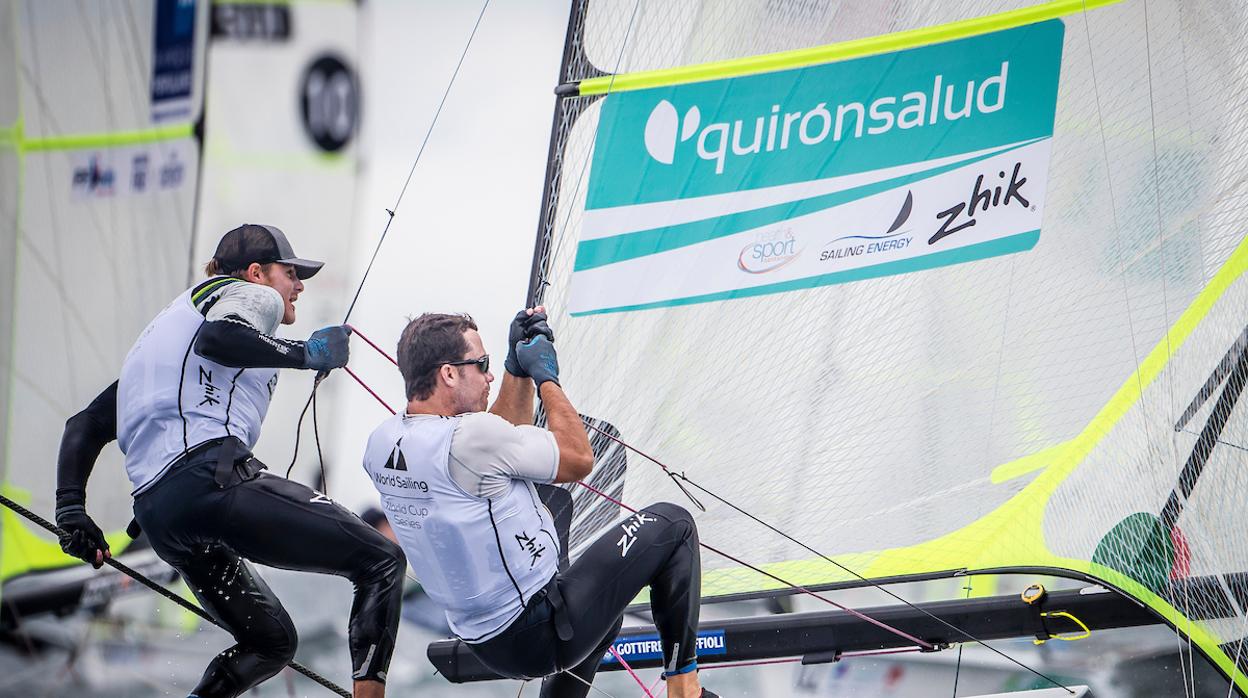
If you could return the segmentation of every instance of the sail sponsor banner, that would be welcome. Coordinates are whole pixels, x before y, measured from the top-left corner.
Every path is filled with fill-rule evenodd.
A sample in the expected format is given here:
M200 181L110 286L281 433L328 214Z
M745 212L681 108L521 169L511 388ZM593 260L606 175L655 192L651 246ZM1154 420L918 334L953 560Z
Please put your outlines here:
M143 145L70 151L70 200L76 202L115 197L142 195L178 189L191 182L198 159L197 143L191 138Z
M1039 239L1065 26L1053 20L1009 30L867 58L778 72L608 95L602 108L572 281L570 307L573 315L652 308L780 292L911 272L1029 250Z
M195 38L196 0L157 0L155 10L154 43L153 47L151 89L152 121L157 122L184 117L190 114L195 78Z
M609 649L603 656L601 664L613 664L618 661L615 654L619 655L626 662L657 659L663 659L662 642L658 634L651 634L616 639L612 646L614 653ZM724 629L699 631L697 638L697 656L723 655L727 653L727 648Z

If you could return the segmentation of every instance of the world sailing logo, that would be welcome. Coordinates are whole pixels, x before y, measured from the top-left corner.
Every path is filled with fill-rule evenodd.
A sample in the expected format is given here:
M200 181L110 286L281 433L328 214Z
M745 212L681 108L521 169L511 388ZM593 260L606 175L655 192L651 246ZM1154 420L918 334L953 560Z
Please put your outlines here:
M663 98L651 111L644 129L644 141L648 154L657 162L670 165L675 162L677 145L694 139L698 158L715 163L715 175L723 174L729 156L746 156L820 144L830 139L834 142L881 135L896 129L905 130L935 125L998 111L1005 106L1010 61L1001 61L998 72L962 83L945 85L945 75L933 75L931 90L909 92L841 103L830 109L827 102L821 102L806 110L789 111L780 104L771 104L770 113L752 118L710 123L701 129L702 113L698 106L691 106L681 118L675 105Z

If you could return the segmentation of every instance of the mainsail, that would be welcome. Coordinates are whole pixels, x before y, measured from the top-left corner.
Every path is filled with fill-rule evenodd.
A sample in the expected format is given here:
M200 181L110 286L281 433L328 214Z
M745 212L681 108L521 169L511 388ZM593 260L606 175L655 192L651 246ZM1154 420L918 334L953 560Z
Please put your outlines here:
M0 4L0 364L0 483L4 495L51 519L58 447L64 423L116 377L126 352L151 317L201 272L221 233L243 222L268 222L284 228L308 257L333 260L299 304L299 322L287 335L299 336L340 320L346 301L346 281L358 159L358 4L350 1L254 3L164 0L147 3L79 3L62 0L11 0ZM83 673L91 691L128 690L140 683L194 682L221 639L194 635L199 619L152 605L114 603L118 591L144 590L113 570L96 572L63 554L54 538L6 508L0 508L1 634L22 650L51 644L47 653L15 660L4 650L4 665L61 670L64 643L84 662L110 646L76 619L52 623L29 614L89 608L92 616L127 627L133 662L109 661L110 667ZM98 459L88 491L88 510L109 535L114 554L129 547L130 489L117 448L109 446ZM310 384L292 374L270 412L271 425L258 451L276 472L290 463L295 426ZM163 583L176 575L152 554L132 548L123 560ZM300 618L303 637L314 637L341 620L321 602ZM316 450L305 447L295 477L315 480ZM47 678L15 673L5 676L5 691Z
M0 334L3 461L0 470L5 495L48 515L52 510L56 480L55 457L64 423L113 380L129 346L151 316L186 284L201 149L193 127L201 112L207 5L175 2L83 6L65 2L7 2L0 9L0 77L3 175L0 179L0 241L4 288ZM7 509L0 513L0 580L32 569L72 565L54 542ZM116 448L102 454L88 493L93 513L119 552L128 540L122 532L130 518L129 487Z
M677 484L685 477L715 494L697 518L703 541L764 569L769 577L712 554L704 555L703 596L768 595L793 584L811 588L887 578L1027 570L1097 581L1138 601L1190 640L1244 692L1248 555L1237 542L1248 521L1239 497L1248 460L1248 409L1238 404L1248 372L1248 241L1245 236L1242 108L1244 8L1218 3L1152 1L1027 3L990 0L919 4L795 2L664 3L585 0L574 6L552 135L552 156L530 294L551 309L567 386L594 386L576 393L576 405L678 475L631 451L622 481L623 502L688 501ZM793 537L778 536L725 501Z

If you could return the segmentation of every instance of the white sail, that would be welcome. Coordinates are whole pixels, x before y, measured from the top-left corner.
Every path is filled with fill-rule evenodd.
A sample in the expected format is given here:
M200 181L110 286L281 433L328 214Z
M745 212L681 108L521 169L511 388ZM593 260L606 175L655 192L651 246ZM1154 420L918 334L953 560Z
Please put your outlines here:
M546 215L547 245L537 263L542 299L553 311L567 384L596 386L576 397L581 412L617 427L622 440L801 542L795 544L697 489L708 510L697 515L703 540L792 583L811 585L969 569L1043 568L1100 579L1140 599L1195 640L1226 673L1242 681L1243 577L1248 561L1235 541L1247 522L1236 502L1245 461L1245 409L1236 407L1248 295L1242 195L1241 67L1223 62L1244 52L1241 7L1181 2L1066 3L976 2L883 6L876 3L590 3L584 12L583 54L573 53L565 79L580 86L561 107L557 206ZM706 597L784 589L786 584L707 554L702 589ZM689 504L668 473L630 452L622 499L635 506L660 498ZM870 247L905 234L917 249ZM926 99L921 124L898 110ZM975 207L979 227L961 226ZM1193 578L1212 585L1194 593Z
M56 480L55 459L64 422L113 381L133 339L154 313L186 284L198 176L199 146L192 127L202 106L202 70L207 31L207 6L192 3L90 4L55 2L6 2L2 21L9 38L0 57L7 137L4 223L0 230L4 248L4 402L3 479L6 493L45 515L51 514ZM130 519L129 491L118 451L104 452L87 493L92 511L106 530L120 531ZM33 566L63 565L67 561L43 532L5 511L5 577Z

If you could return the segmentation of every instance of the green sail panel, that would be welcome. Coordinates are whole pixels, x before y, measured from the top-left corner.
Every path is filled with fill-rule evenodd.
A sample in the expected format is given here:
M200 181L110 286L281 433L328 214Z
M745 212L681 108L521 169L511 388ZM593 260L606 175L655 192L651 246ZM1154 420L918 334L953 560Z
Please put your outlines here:
M860 575L876 578L962 569L1043 568L1102 580L1144 602L1194 642L1243 689L1245 660L1226 653L1244 638L1243 578L1248 560L1238 539L1248 522L1239 494L1248 483L1248 413L1236 384L1248 317L1248 217L1238 95L1248 83L1223 68L1224 56L1242 53L1243 8L1197 8L1172 2L1120 3L1055 20L1049 10L1079 12L1081 3L983 2L938 7L744 2L685 9L643 2L637 14L591 2L584 29L586 58L569 63L570 77L592 78L596 95L569 100L558 128L562 183L537 260L546 304L560 333L561 367L579 410L618 427L620 438ZM766 150L767 120L760 153L719 155L713 135L696 151L706 125L769 116L773 98L758 111L733 113L738 87L755 83L795 94L814 88L796 79L855 64L858 74L822 87L828 107L868 99L846 85L870 84L891 95L890 66L923 54L925 70L941 72L941 46L1024 36L1005 49L1015 56L1034 51L1051 59L1049 92L1015 89L1012 61L1006 103L1020 93L1048 107L1040 132L1021 122L1013 138L966 132L967 146L943 141L890 160L892 152L830 148L797 175ZM734 239L818 216L828 239L847 234L879 236L913 227L924 246L941 223L909 181L879 193L872 226L841 233L838 201L817 199L959 163L955 156L1009 157L993 147L1046 148L1033 181L1041 192L1032 239L996 254L806 283L724 285L724 276L776 276L794 269L785 232L760 240ZM853 575L707 497L698 524L704 541L796 584L853 582ZM947 23L1014 11L1038 13L1037 21L944 44L927 40L824 66L806 63L734 75L685 67L787 51L837 54L822 44L915 31L929 37ZM621 492L627 504L688 500L660 468L631 452ZM773 591L783 584L707 553L702 588L705 597ZM656 71L616 95L596 72ZM748 243L770 245L776 271L750 267ZM1175 598L1170 583L1190 578L1211 581L1200 594ZM902 167L869 181L846 181L874 168ZM750 150L753 132L745 127L739 150ZM769 157L768 167L752 170L747 161ZM731 239L730 255L711 246Z

